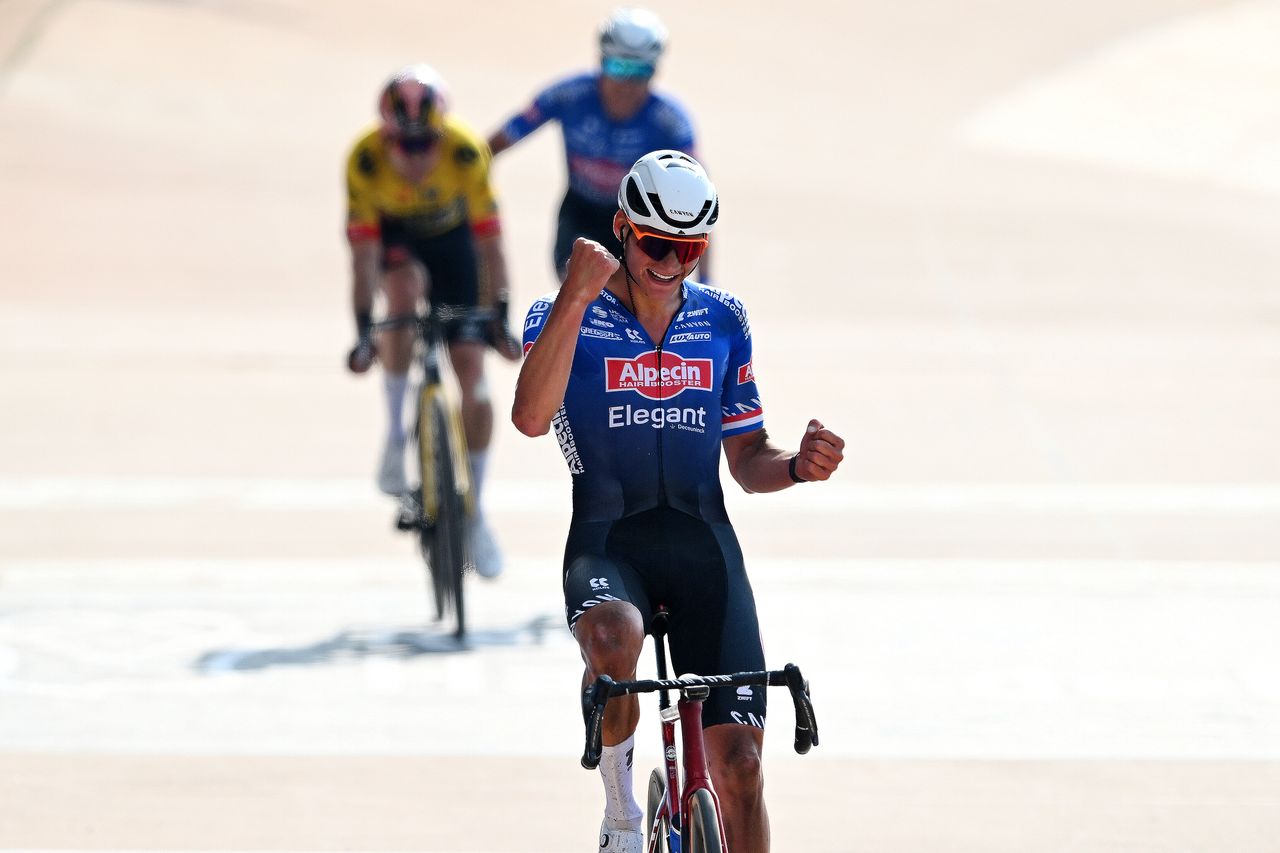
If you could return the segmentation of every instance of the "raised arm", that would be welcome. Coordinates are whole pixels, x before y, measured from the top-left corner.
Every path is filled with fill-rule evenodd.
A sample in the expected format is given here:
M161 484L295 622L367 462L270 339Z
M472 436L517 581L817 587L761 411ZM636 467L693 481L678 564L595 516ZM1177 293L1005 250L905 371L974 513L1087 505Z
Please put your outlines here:
M491 153L495 156L514 146L549 120L561 118L566 97L574 94L575 84L571 81L561 81L541 90L524 109L510 117L491 133L487 141Z
M534 437L545 434L564 400L584 313L593 300L598 297L609 278L618 268L618 260L604 246L584 238L577 238L569 261L567 278L560 290L536 340L531 345L518 377L512 411L512 423L524 434Z

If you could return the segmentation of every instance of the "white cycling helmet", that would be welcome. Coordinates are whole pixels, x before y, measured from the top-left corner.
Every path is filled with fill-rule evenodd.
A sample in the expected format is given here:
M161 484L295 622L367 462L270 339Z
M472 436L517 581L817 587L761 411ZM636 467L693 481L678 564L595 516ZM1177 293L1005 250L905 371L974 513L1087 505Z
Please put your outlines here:
M639 8L617 8L600 27L599 42L603 58L629 60L654 65L664 50L668 33L661 21L653 12Z
M635 163L620 185L618 200L619 206L629 220L641 229L674 236L708 236L718 219L719 207L716 190L703 168L694 158L675 150L658 150L645 155Z

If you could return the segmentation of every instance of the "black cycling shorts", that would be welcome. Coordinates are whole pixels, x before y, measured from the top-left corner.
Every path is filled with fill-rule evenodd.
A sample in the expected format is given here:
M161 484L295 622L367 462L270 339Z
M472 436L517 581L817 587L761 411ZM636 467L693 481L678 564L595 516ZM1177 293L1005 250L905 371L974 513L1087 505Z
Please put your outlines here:
M563 279L575 240L581 236L598 242L607 248L616 256L621 255L621 243L613 234L613 218L619 207L615 204L599 205L569 191L564 198L558 213L556 238L553 255L556 273Z
M485 341L484 323L477 313L479 287L478 258L470 225L465 224L439 235L428 237L419 236L402 220L384 216L381 222L382 263L384 271L415 258L422 263L427 272L430 291L429 297L433 303L450 308L453 316L443 324L446 341Z
M658 508L616 521L573 523L570 528L564 562L564 587L567 619L571 629L590 608L608 601L626 600L638 608L647 625L659 605L669 610L668 639L673 677L688 674L709 675L764 670L764 657L754 600L735 533L729 524L711 524L671 508ZM703 726L739 724L764 728L767 690L760 685L735 688L713 688L703 707Z

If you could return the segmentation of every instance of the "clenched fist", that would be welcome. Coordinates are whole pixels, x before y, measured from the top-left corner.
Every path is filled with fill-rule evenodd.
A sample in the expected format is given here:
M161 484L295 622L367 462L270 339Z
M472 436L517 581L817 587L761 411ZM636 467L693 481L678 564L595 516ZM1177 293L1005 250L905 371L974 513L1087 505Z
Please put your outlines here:
M586 304L595 299L603 288L610 277L619 267L619 260L606 248L597 242L580 237L575 240L567 267L566 279L561 289L561 296Z
M828 429L818 419L812 419L808 425L795 459L794 468L795 475L802 481L827 480L837 468L843 459L844 440Z

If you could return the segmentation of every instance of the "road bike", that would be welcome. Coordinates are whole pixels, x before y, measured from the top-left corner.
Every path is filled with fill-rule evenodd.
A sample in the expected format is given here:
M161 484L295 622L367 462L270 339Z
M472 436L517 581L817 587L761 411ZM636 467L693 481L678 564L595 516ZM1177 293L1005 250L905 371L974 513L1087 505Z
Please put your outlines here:
M702 731L702 705L713 689L744 686L787 686L795 709L794 749L802 755L818 744L818 731L808 684L797 666L789 663L781 670L715 675L688 675L669 680L667 671L666 610L658 609L651 626L657 661L657 680L617 681L603 674L585 690L586 742L581 762L584 768L595 769L600 762L604 712L609 698L658 691L663 751L663 767L653 769L649 780L646 813L646 850L650 853L728 853L719 801L710 780ZM676 722L680 724L684 779L681 786L675 731ZM673 710L668 692L677 690L681 696Z
M417 405L411 439L418 483L400 498L396 528L414 532L430 578L428 583L437 623L454 617L454 636L461 642L467 631L464 580L472 561L470 554L469 523L474 507L471 473L461 413L460 392L449 358L442 328L462 310L475 314L473 309L452 309L448 306L430 306L424 315L395 315L373 325L377 329L416 327Z

